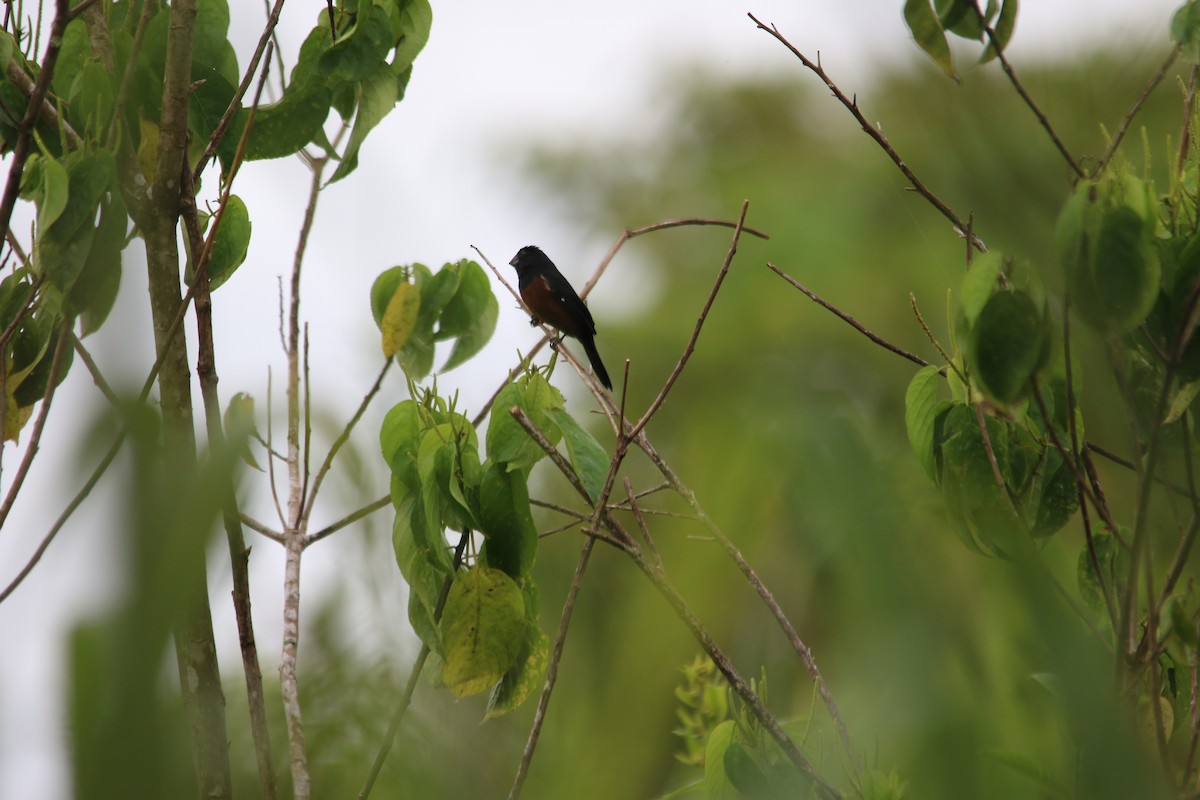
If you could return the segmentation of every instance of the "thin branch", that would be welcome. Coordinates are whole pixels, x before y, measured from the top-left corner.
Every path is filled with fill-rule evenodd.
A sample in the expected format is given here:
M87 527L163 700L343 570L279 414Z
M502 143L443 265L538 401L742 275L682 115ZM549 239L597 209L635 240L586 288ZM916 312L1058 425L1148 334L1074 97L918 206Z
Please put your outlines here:
M565 642L585 571L595 544L595 538L585 537L562 610L550 656L544 685L513 784L508 795L508 800L517 800L522 790L547 712L549 702L556 683Z
M384 363L374 383L362 400L359 406L333 444L317 473L310 492L308 492L304 515L306 519L310 518L314 503L322 483L329 471L335 457L341 448L348 440L353 430L365 412L370 403L380 390L384 379L395 359L387 358ZM317 536L313 535L308 538L308 544L317 540ZM322 535L329 535L332 530Z
M922 367L928 366L929 362L891 343L869 330L850 315L825 300L797 281L772 263L768 262L767 267L819 305L834 314L876 344Z
M724 260L683 352L658 394L638 421L625 437L634 438L645 426L666 400L668 394L685 367L693 352L704 324L735 256L749 205L749 200L743 200L737 223L734 228L733 235Z
M1120 122L1107 148L1092 173L1093 177L1101 174L1113 157L1126 134L1133 120L1139 112L1150 95L1166 75L1168 71L1182 52L1183 44L1177 44L1150 79Z
M761 22L752 14L748 14L749 18L762 30L770 34L796 56L804 66L819 77L842 104L854 117L861 127L884 151L910 182L913 188L954 225L956 232L964 236L968 236L968 227L954 211L925 186L893 147L887 138L878 127L871 125L859 109L856 100L846 96L821 67L819 61L813 62L805 56L781 34L775 25L768 26ZM987 252L987 247L977 235L971 234L975 247L982 252Z
M53 524L30 559L16 576L0 594L0 603L4 602L28 576L36 566L52 542L70 518L94 488L117 456L124 442L126 432L124 428L116 437L106 453L88 478Z
M423 642L403 693L391 719L383 741L362 788L357 796L359 800L367 799L382 769L406 712L410 705L420 675L430 652L429 645ZM463 533L455 550L451 574L444 579L434 610L433 617L435 623L440 621L454 577L462 563L464 551L470 538L469 533Z
M1071 154L1056 132L1046 116L1032 98L1017 77L1011 65L1008 61L993 29L990 24L984 24L984 30L1001 65L1002 69L1018 94L1034 114L1038 121L1078 178L1083 178L1087 177L1077 161ZM976 4L976 12L981 20L985 19Z
M285 537L280 533L272 529L268 526L243 512L240 516L241 522L247 527L280 544L285 544Z
M208 145L193 171L193 180L198 181L204 169L216 151L233 118L240 109L241 100L249 88L250 84L258 70L258 65L263 57L264 52L270 45L270 41L280 16L284 0L276 0L256 47L241 81L230 103L214 131ZM268 53L267 58L268 63L270 58Z
M385 495L308 536L304 546L309 546L391 504L391 495Z

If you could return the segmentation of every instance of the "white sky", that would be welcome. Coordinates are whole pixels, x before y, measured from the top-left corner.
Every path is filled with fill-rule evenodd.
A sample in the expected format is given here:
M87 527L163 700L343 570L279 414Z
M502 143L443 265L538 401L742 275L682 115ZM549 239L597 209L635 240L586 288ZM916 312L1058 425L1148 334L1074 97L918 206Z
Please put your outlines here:
M325 191L305 266L303 311L311 326L314 391L340 421L350 414L379 368L378 342L366 299L373 276L393 264L421 261L432 266L470 256L473 243L503 266L520 245L539 243L575 281L588 273L607 246L564 227L559 215L502 160L522 143L654 134L655 111L650 97L678 64L699 62L706 71L732 75L786 71L803 84L813 80L782 47L747 19L747 10L775 25L807 54L820 50L825 67L849 93L863 87L874 71L920 58L901 20L902 0L752 0L747 4L701 0L616 0L602 4L541 0L515 3L435 2L433 36L418 60L405 102L368 139L357 174ZM33 575L0 610L0 797L46 800L70 796L62 702L63 636L82 615L93 613L114 593L117 578L110 573L114 500L101 495L88 501L56 541ZM267 367L274 369L276 397L281 397L284 362L278 346L277 279L289 271L309 178L297 160L250 164L238 181L255 226L248 262L214 297L222 399L246 390L265 408ZM15 576L96 457L79 458L77 434L88 427L100 398L77 362L56 401L41 454L13 516L0 534L0 586ZM1130 55L1165 52L1165 31L1175 0L1045 0L1023 3L1010 55L1015 64L1064 55L1064 48L1116 42ZM141 258L128 257L118 310L103 331L88 342L111 380L142 380L150 359ZM442 389L462 388L464 405L477 409L518 347L529 347L534 335L503 293L497 338L474 364L446 375ZM253 537L254 610L260 649L268 673L278 654L282 553L272 543ZM212 602L227 679L236 680L236 643L223 546L211 560ZM344 561L335 538L310 550L303 565L307 598L339 580ZM233 39L243 64L261 28L263 3L235 0ZM325 3L291 0L279 30L286 43L298 43ZM374 458L379 418L402 393L395 375L358 434L364 459ZM259 476L249 476L260 489L248 505L260 519L272 519ZM318 526L345 513L342 505L317 511ZM18 457L11 446L5 454L4 489Z

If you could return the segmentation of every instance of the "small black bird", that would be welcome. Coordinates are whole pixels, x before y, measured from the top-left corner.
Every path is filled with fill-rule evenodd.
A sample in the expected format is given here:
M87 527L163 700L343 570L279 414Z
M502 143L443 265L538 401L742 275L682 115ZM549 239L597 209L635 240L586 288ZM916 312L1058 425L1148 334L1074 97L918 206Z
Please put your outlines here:
M578 340L585 350L596 376L605 387L612 390L612 383L593 341L596 331L594 321L587 307L567 280L544 253L536 246L527 246L520 249L510 262L518 274L519 292L527 308L534 314L531 325L545 323Z

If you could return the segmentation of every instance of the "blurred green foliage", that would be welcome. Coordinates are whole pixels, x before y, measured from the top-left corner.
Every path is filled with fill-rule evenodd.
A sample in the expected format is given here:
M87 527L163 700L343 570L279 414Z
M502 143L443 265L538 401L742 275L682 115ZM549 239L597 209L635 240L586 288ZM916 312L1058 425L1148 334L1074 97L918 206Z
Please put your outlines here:
M1111 699L1111 660L1031 560L983 559L963 546L946 516L942 500L906 441L904 397L915 366L876 347L765 269L769 260L892 342L936 359L909 306L911 292L939 337L950 340L947 289L960 285L966 245L904 182L891 163L797 66L779 75L736 84L684 71L663 84L664 119L652 138L537 150L525 165L583 234L607 238L621 229L679 217L732 216L743 198L751 199L749 224L772 235L767 243L745 238L690 363L648 434L718 524L743 549L814 652L867 766L870 797L1006 798L1039 796L1150 797L1160 793L1137 726ZM679 763L677 688L697 646L672 613L624 557L600 546L592 558L560 670L560 678L524 797L654 797L698 778L696 766ZM995 68L965 71L961 86L924 67L879 78L858 100L926 184L961 213L971 212L983 240L1054 275L1053 222L1069 191L1067 167ZM628 407L635 412L648 405L682 350L728 245L726 229L679 229L634 239L620 252L593 304L606 356L631 360ZM671 578L745 673L770 676L772 709L806 731L805 752L829 779L847 789L854 769L846 762L802 666L740 574L696 522L655 514L651 527ZM350 796L359 788L406 674L409 653L363 654L339 636L337 603L315 612L300 662L313 781L322 796ZM422 685L374 797L501 797L516 770L533 705L480 726L484 708ZM1150 70L1120 54L1097 54L1073 64L1022 68L1022 77L1077 155L1103 152L1102 124L1115 125ZM578 551L578 537L562 532L541 542L534 574L541 591L542 629L553 630ZM1123 452L1129 432L1091 345L1081 367L1089 383L1089 437ZM1157 168L1168 161L1179 131L1178 98L1168 81L1141 116ZM1074 596L1081 536L1075 521L1042 549L1036 560ZM240 794L254 794L254 754L240 712L229 714ZM363 546L362 570L395 569L381 530ZM532 484L538 497L573 503L562 479L539 469ZM282 720L272 720L282 791L288 792ZM626 467L638 486L655 480L649 466L632 455ZM681 502L654 496L644 506L682 513ZM244 708L233 678L228 678L230 708ZM1131 136L1129 159L1142 163L1141 139ZM545 511L534 517L542 530L561 522ZM1117 490L1110 501L1127 510L1132 500ZM628 311L614 304L625 295L639 301Z

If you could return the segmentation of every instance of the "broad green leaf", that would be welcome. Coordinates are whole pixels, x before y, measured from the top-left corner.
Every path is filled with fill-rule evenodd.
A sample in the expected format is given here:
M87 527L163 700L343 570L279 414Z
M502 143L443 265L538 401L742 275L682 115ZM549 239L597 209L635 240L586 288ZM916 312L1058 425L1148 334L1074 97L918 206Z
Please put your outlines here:
M119 287L122 268L122 252L125 246L129 221L127 210L119 193L113 193L108 201L101 203L100 221L83 269L81 273L66 295L66 313L79 315L81 325L81 336L86 336L100 328L113 308Z
M725 720L716 726L709 735L705 751L704 767L705 773L704 786L708 800L741 800L741 795L732 784L726 774L725 761L725 754L734 739L737 723L733 720Z
M336 42L319 59L318 68L321 73L331 79L354 83L364 81L377 72L381 66L386 64L386 57L395 44L388 15L382 5L366 0L359 4L359 13L355 16L353 25L347 30L341 32Z
M743 797L766 797L771 789L766 776L738 737L734 737L725 750L723 758L726 778L729 782Z
M75 79L69 98L77 122L82 130L102 134L110 123L116 97L116 91L113 84L113 77L98 61L88 61Z
M506 470L504 465L490 462L484 467L480 490L480 521L485 540L484 548L488 565L501 570L516 579L528 575L535 561L538 541L536 529L530 511L528 490L523 473Z
M428 0L402 0L400 11L402 38L394 53L392 64L397 65L411 64L428 41L432 24L432 11Z
M970 335L970 356L973 376L987 395L1001 405L1012 404L1024 394L1043 356L1047 331L1041 312L1026 293L1020 290L1007 290L994 293L982 309Z
M1089 292L1079 292L1080 310L1088 321L1103 332L1115 335L1126 333L1144 320L1156 298L1160 281L1160 269L1156 252L1152 245L1152 227L1134 209L1127 206L1119 206L1104 213L1092 258L1092 285Z
M941 26L945 31L970 40L979 41L984 37L983 22L976 11L975 0L937 0L936 8Z
M1192 0L1188 1L1175 12L1170 24L1170 34L1172 41L1182 46L1181 56L1186 60L1194 64L1200 62L1200 4Z
M415 380L425 377L432 370L434 354L434 326L443 309L454 295L459 283L459 275L456 265L447 264L433 274L422 264L413 264L410 269L420 290L420 312L415 326L406 345L398 354L400 363L405 372Z
M328 182L333 183L347 176L357 167L359 151L368 134L392 111L403 95L403 86L398 82L396 71L390 66L383 62L377 70L359 84L358 109L351 132L337 168Z
M210 290L215 290L230 278L236 269L245 261L251 236L252 226L245 203L237 195L230 195L225 205L219 226L216 231L208 265Z
M533 620L527 627L526 641L514 665L496 685L489 699L485 720L489 720L506 714L520 707L528 697L542 686L549 661L549 639Z
M472 325L459 334L451 353L446 362L441 368L443 372L450 370L464 362L479 352L490 340L494 332L499 314L499 303L489 286L483 308L475 319Z
M1008 552L1011 537L1019 531L1019 520L1014 516L1005 494L1005 489L998 485L973 405L956 405L949 410L943 426L941 485L952 521L958 534L969 547L984 555L995 556ZM989 439L1001 476L1007 476L1011 471L1007 425L996 418L984 416Z
M561 439L562 433L549 415L550 408L563 408L563 397L538 373L522 378L502 390L493 406L486 438L487 454L490 460L510 470L517 470L525 474L546 454L512 416L509 410L514 406L519 406L553 446Z
M936 365L929 365L920 369L909 383L905 398L905 417L908 439L927 475L933 480L937 480L934 452L934 435L935 421L939 410L936 391L940 376Z
M436 634L437 626L433 624L433 614L446 577L452 574L448 557L440 558L438 550L444 552L446 547L436 548L431 543L432 538L423 524L424 514L418 495L409 493L397 506L393 529L393 545L398 567L410 590L409 615L415 629L435 652L442 652L440 642Z
M525 603L520 588L507 574L495 569L476 567L456 577L449 592L440 625L444 654L443 680L456 698L477 694L493 686L511 669L521 652L526 639Z
M94 57L88 38L84 19L77 17L69 22L64 31L59 50L51 83L55 95L65 98L69 96L76 79L86 63ZM9 57L2 63L6 66L13 50L9 50ZM11 44L12 38L6 31L5 35Z
M319 81L313 80L300 85L291 84L281 100L273 104L259 107L256 111L243 158L248 161L279 158L293 155L315 139L329 115L331 96L329 88ZM249 120L249 108L243 108L237 115L236 122L227 134L226 139L236 144Z
M1112 534L1107 532L1098 532L1093 535L1091 550L1085 545L1081 551L1077 563L1077 581L1080 596L1088 606L1098 611L1106 609L1103 587L1107 588L1116 595L1128 572L1128 557L1127 552ZM1099 577L1092 559L1092 549L1100 568Z
M1038 475L1042 485L1034 518L1030 528L1031 535L1041 538L1048 537L1062 528L1079 508L1079 498L1075 476L1069 466L1057 451L1049 451L1046 455L1047 464Z
M999 16L993 29L997 43L1001 52L1006 48L1013 34L1018 13L1018 0L1003 0ZM989 39L981 58L981 63L986 63L997 57L996 49Z
M931 4L931 0L906 0L904 7L904 19L916 42L948 76L957 80L947 39L938 17Z
M390 358L405 347L416 325L420 309L420 291L415 285L407 282L400 282L388 303L381 320L383 353L386 358Z
M597 502L603 489L611 463L609 455L593 436L576 421L564 408L548 408L548 414L562 432L566 442L570 461L593 503Z
M416 467L416 459L421 437L420 412L417 402L413 400L405 400L392 407L385 416L380 432L381 452L393 475L401 479L405 487L411 491L415 491L420 487Z
M439 341L452 338L458 339L448 359L441 371L447 371L464 362L479 351L490 340L498 320L499 306L485 272L476 262L463 260L458 263L460 279L456 292L446 304L440 316L435 337Z
M37 221L39 230L44 231L56 221L66 207L69 193L69 174L60 162L48 157L32 156L30 160L33 170L30 174L31 165L27 165L26 173L36 177L37 185L29 195L36 201L38 209Z
M972 327L995 289L1003 266L1004 258L1002 252L992 251L978 255L964 275L960 293L960 309L968 328Z

